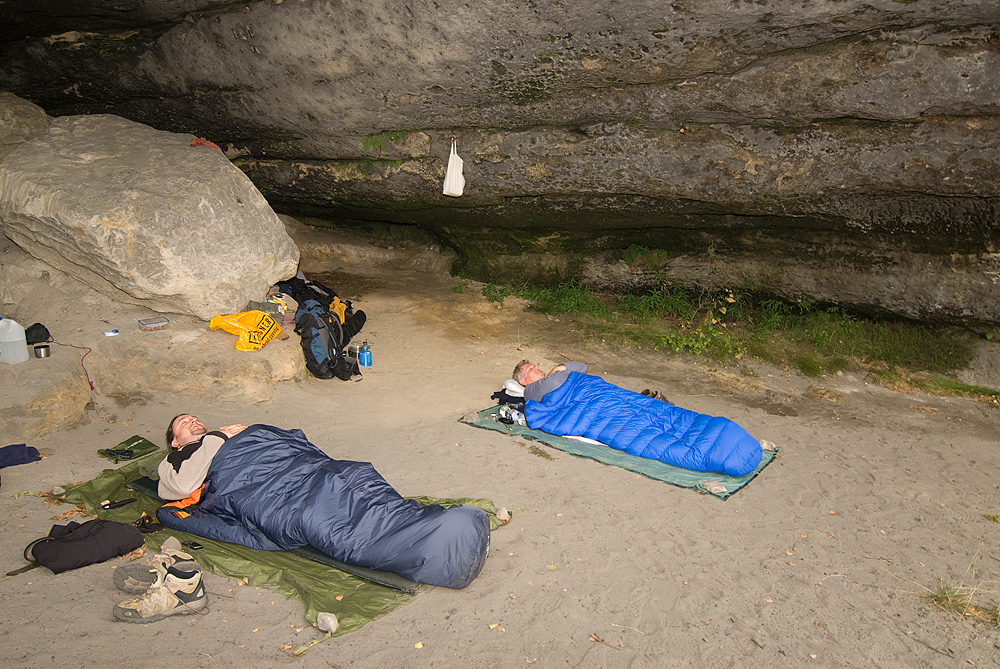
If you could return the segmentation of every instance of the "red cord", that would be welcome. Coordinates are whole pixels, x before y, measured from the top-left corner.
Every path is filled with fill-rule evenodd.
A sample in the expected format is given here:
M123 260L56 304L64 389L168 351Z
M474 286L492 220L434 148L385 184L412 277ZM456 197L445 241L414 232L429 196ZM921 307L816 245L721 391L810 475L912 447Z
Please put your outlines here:
M93 350L89 347L83 346L78 346L70 344L64 344L53 340L50 342L62 346L67 346L81 350L85 349L87 351L83 355L80 360L81 367L83 368L84 372L91 390L93 391L95 388L83 363L83 359Z

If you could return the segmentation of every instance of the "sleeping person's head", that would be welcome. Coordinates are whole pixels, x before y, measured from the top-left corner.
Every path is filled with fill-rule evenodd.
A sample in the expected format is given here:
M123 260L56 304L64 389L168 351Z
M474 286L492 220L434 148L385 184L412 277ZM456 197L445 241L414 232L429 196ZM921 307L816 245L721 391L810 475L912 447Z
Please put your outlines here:
M166 435L167 445L171 448L178 448L194 441L199 437L207 433L207 429L196 416L188 414L180 414L170 421Z
M539 366L526 360L523 360L515 366L512 378L523 386L527 386L532 383L541 379L546 376Z

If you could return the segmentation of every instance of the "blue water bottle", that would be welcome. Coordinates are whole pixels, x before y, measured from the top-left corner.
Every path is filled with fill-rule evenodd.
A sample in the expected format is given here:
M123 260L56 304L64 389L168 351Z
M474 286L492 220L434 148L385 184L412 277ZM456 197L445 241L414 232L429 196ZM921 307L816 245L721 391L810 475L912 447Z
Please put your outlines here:
M369 343L368 343L366 339L358 356L358 363L360 367L372 367L372 355Z

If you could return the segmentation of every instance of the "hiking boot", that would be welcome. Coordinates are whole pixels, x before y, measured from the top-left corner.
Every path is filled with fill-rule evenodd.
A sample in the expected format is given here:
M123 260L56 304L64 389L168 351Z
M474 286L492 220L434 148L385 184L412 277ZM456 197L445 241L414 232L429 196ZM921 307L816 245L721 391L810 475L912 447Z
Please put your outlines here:
M116 587L121 590L130 594L142 594L156 581L157 575L156 566L162 564L169 566L178 565L181 569L187 571L200 570L200 567L191 555L181 550L179 541L174 537L170 537L163 543L159 552L153 556L141 562L119 566L113 573L113 580Z
M113 610L114 618L121 621L136 623L151 623L169 616L193 614L207 609L207 598L200 568L196 570L185 570L180 568L180 564L169 566L162 563L156 567L156 579L140 597L117 603Z
M665 396L657 390L645 389L640 393L644 396L663 401L669 404L672 404Z

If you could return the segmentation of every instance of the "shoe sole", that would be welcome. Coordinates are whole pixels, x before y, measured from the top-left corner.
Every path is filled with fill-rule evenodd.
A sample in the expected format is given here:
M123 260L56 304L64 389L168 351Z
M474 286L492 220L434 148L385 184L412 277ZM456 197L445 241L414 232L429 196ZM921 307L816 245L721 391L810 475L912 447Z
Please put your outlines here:
M199 613L208 613L207 600L203 599L199 601L186 604L182 607L178 607L167 612L158 614L145 618L138 617L129 615L126 611L135 611L132 609L123 609L116 607L112 610L115 619L122 622L141 624L145 624L155 622L170 617L181 615L187 615Z

